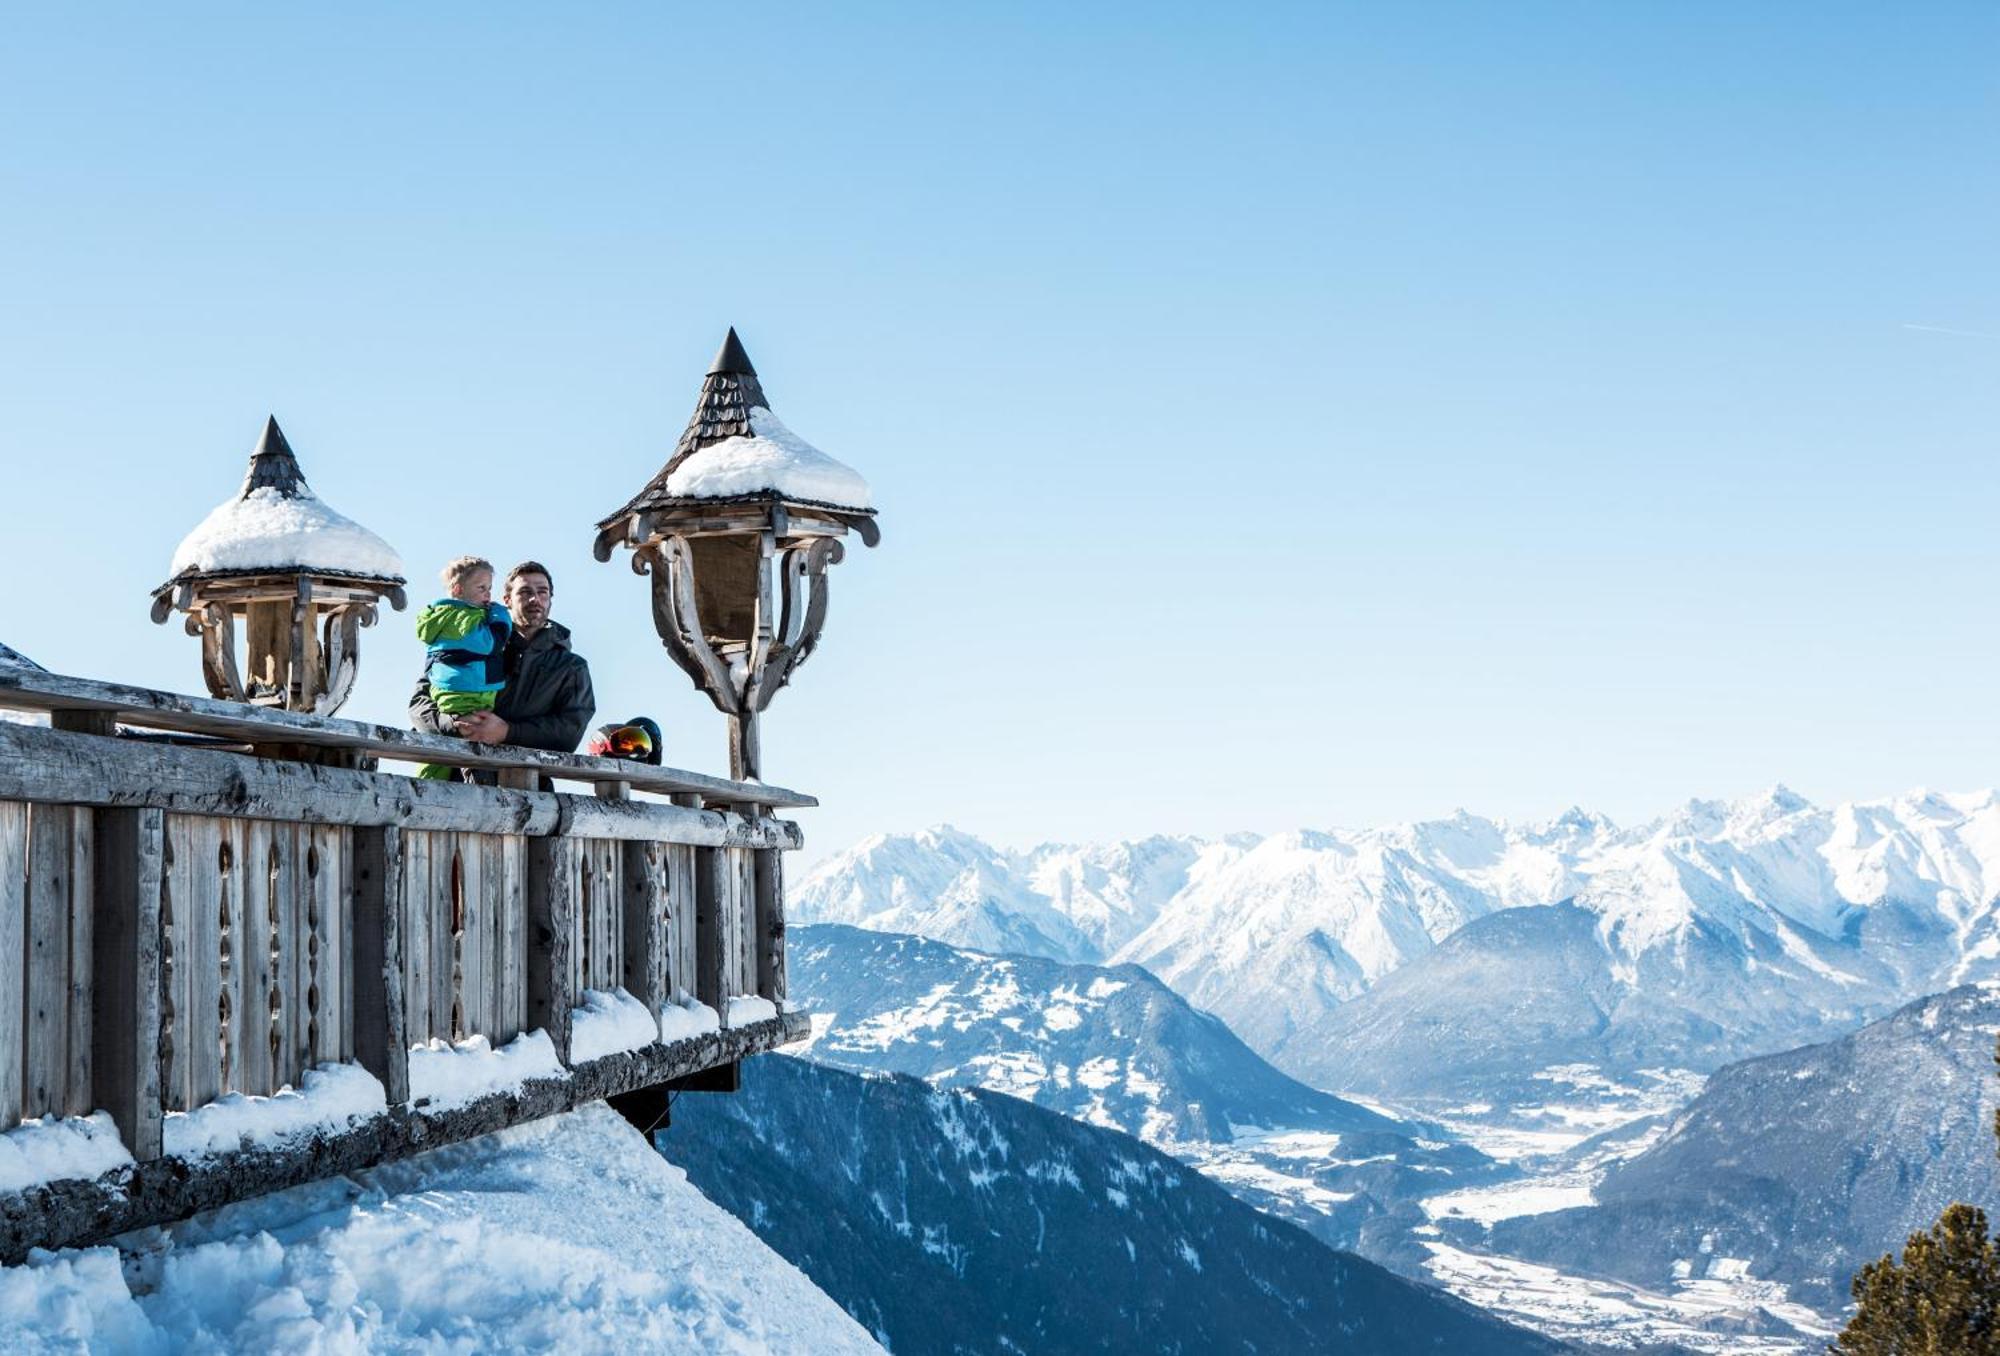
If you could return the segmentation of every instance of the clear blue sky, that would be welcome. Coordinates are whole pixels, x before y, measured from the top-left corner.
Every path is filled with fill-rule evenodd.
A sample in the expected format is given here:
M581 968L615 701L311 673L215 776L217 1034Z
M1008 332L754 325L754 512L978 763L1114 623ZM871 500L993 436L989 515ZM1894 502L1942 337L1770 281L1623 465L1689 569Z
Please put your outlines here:
M723 731L652 638L642 580L589 559L592 526L665 460L725 327L738 326L782 418L873 480L887 540L838 567L826 643L769 715L766 772L827 800L805 820L815 856L867 832L949 820L1005 841L1377 822L1468 809L1530 818L1579 802L1625 819L1782 780L1822 800L1999 782L2000 9L1990 4L1472 4L1264 6L16 6L0 37L0 637L56 669L197 688L196 643L145 614L176 540L233 487L266 411L277 413L322 495L393 541L420 580L457 552L546 558L608 715L658 714L677 762L718 767ZM421 657L407 614L384 614L349 714L394 721Z

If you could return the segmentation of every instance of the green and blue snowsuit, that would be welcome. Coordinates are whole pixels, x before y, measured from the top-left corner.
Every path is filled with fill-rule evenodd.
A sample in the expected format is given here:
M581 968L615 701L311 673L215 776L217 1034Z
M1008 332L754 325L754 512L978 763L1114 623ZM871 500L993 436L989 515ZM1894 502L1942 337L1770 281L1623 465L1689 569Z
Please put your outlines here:
M452 716L492 710L505 683L505 649L512 632L511 614L497 602L483 605L447 597L427 605L417 616L417 635L429 648L425 674L438 712ZM453 768L425 764L417 774L424 779L449 780L456 775Z

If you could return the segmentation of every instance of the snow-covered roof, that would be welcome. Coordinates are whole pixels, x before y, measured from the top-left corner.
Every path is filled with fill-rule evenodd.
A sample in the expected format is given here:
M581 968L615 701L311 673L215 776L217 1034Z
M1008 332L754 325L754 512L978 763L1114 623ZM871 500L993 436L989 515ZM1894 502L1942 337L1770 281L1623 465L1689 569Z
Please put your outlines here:
M395 551L379 536L324 504L309 488L275 419L270 419L252 456L249 470L240 493L217 507L181 542L172 559L171 578L222 573L309 571L313 573L402 581L404 565Z
M7 645L0 643L0 665L5 665L28 668L34 670L40 670L41 666Z
M758 377L735 331L731 329L704 380L696 407L666 466L628 503L599 523L604 528L635 512L692 499L732 499L770 497L809 502L863 514L871 511L869 486L858 473L798 437L773 414Z
M858 509L870 507L870 486L859 473L816 448L791 431L768 408L754 407L747 413L752 435L733 437L695 451L668 474L664 488L670 497L725 498L765 493Z

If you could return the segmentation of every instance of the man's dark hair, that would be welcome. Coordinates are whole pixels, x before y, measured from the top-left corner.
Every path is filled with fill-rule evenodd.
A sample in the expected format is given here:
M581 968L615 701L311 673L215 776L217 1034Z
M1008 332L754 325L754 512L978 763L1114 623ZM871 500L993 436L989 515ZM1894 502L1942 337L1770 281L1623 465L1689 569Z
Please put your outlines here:
M515 565L509 572L503 586L503 594L511 590L512 585L518 577L531 573L541 573L549 582L551 593L553 592L553 578L546 566L535 560L525 560Z

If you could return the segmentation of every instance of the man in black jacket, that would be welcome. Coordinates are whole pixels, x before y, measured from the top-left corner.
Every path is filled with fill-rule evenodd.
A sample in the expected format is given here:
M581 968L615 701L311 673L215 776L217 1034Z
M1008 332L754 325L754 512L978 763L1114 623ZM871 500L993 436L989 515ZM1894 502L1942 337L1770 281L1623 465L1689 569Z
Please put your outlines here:
M596 711L588 663L571 649L568 629L549 620L553 590L548 569L536 561L524 561L507 575L503 599L513 618L513 632L505 647L505 684L493 710L454 717L439 713L431 697L427 675L420 676L408 708L412 725L420 731L453 735L484 744L509 744L561 752L574 752Z

